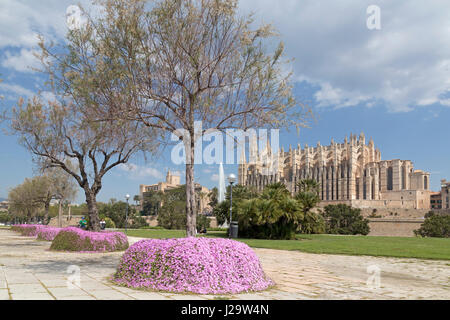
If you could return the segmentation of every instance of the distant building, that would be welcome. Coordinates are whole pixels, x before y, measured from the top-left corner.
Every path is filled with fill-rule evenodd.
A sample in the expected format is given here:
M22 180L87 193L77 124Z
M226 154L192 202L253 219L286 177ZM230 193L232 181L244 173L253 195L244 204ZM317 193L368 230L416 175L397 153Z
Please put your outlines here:
M141 201L142 201L144 193L153 191L155 192L159 192L159 191L163 192L167 189L173 189L181 186L180 179L181 181L180 176L174 175L169 170L166 176L166 181L151 185L140 185L140 193Z
M445 179L443 180L441 180L441 193L440 191L442 204L442 209L450 209L450 203L449 199L450 195L450 181L446 181Z
M1 201L0 204L0 213L1 211L5 212L3 211L8 211L9 207L9 202L7 201Z
M442 209L442 201L441 192L432 192L430 195L430 205L431 209L437 210Z
M169 190L177 188L182 186L180 176L172 174L169 170L166 176L166 181L151 185L140 185L140 205L142 210L144 203L144 197L146 193L155 192L165 192ZM210 213L211 209L209 205L209 196L210 190L207 188L195 182L195 191L198 196L197 203L198 212L203 214Z

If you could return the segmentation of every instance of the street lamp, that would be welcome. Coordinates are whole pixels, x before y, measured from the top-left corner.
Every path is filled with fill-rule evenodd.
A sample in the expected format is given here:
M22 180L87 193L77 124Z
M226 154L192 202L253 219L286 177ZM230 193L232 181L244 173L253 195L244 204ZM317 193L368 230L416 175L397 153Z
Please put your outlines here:
M231 238L231 234L232 216L232 192L233 184L234 184L236 180L236 176L234 174L230 174L228 178L228 181L230 185L230 212L229 229L229 238Z
M127 203L126 208L126 213L125 228L125 232L127 235L127 228L128 212L128 204L130 197L129 193L128 195L127 193L126 198Z

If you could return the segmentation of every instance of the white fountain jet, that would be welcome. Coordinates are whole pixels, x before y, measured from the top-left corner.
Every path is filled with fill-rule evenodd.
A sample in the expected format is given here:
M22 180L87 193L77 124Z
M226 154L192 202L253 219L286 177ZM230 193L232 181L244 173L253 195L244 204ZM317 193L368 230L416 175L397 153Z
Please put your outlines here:
M218 196L218 200L219 204L225 201L225 192L226 188L225 183L225 176L224 172L223 165L224 164L220 163L219 172L219 181Z

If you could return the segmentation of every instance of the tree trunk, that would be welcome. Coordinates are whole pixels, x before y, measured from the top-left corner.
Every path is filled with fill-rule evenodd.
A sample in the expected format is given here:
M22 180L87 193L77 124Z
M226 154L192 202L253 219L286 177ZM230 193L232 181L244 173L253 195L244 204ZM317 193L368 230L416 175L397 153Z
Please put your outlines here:
M190 149L186 148L186 210L187 219L186 224L186 237L196 237L196 206L195 195L194 172L194 137L191 138Z
M62 225L62 201L61 198L59 202L58 215L58 225L61 229Z
M86 200L88 208L88 215L89 219L87 228L91 231L100 231L100 226L99 219L98 210L95 193L89 189L87 189L86 191L85 189Z
M49 214L50 201L46 201L45 204L45 210L44 219L44 223L46 226L49 222L50 221Z

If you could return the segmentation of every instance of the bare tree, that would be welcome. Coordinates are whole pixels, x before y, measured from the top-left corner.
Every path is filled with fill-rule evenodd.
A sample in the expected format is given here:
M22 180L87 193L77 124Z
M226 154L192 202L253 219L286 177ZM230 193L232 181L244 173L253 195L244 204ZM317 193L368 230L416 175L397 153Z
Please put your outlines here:
M49 179L50 183L50 187L47 194L58 201L59 208L58 213L58 223L59 227L62 227L62 207L65 203L69 203L74 200L77 194L78 188L73 177L59 167L53 167L51 164L48 168L44 166L41 170L45 172L45 176ZM66 162L67 167L74 171L75 169L70 162ZM43 219L48 222L48 210L46 210L46 215Z
M89 217L89 230L100 230L98 211L96 198L102 187L102 179L113 168L128 161L132 155L140 150L149 149L148 131L141 129L138 123L125 122L121 121L93 122L85 115L80 112L76 104L62 99L44 104L40 98L36 97L25 103L21 98L17 106L13 108L10 126L12 133L18 135L22 144L34 155L37 161L45 162L47 168L59 168L74 178L85 194ZM55 193L60 199L67 196L67 190L56 189ZM67 184L61 184L59 188L68 188ZM77 165L69 165L67 161L72 161Z
M281 42L272 53L263 46L277 35L269 24L254 28L253 16L238 16L238 0L155 0L149 5L145 0L98 0L97 4L103 5L103 16L93 18L84 10L88 22L83 28L69 34L66 55L47 70L58 83L62 90L83 99L100 120L122 119L136 121L163 133L166 140L174 131L184 143L186 162L186 194L187 236L195 236L196 210L194 175L195 143L205 132L222 131L234 129L298 127L304 125L309 111L294 98L290 81L291 74L284 71L287 62L283 58L284 47ZM42 45L43 58L56 55L51 50ZM202 121L203 131L195 132L195 121ZM83 94L86 87L97 95Z

